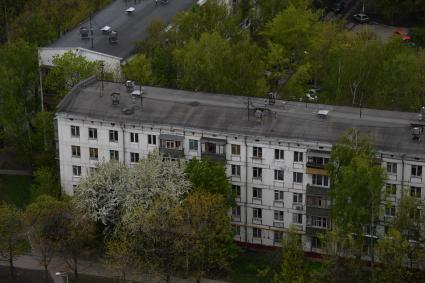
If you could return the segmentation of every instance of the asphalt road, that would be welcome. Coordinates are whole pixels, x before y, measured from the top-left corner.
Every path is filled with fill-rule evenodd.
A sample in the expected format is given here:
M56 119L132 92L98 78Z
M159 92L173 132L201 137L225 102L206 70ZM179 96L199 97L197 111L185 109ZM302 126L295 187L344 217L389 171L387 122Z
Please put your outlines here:
M130 1L116 0L105 8L93 16L91 22L94 34L93 41L93 49L91 39L81 39L80 32L81 27L90 27L90 20L87 19L70 31L65 34L48 47L80 47L123 58L127 58L132 55L136 41L145 39L148 36L147 29L152 20L161 20L166 23L170 22L173 17L179 12L189 9L197 1L191 0L170 0L168 4L155 4L155 0L144 0ZM110 26L113 30L118 32L118 43L114 44L109 43L108 35L103 33L100 29L106 25ZM135 7L135 12L130 16L124 11L131 6Z

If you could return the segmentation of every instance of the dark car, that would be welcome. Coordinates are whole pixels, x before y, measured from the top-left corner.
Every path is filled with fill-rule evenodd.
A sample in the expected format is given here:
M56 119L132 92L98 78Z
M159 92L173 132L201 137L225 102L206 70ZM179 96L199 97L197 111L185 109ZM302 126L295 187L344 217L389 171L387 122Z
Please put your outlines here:
M360 13L353 15L353 17L357 22L362 23L367 23L369 21L369 17L365 14L363 13Z
M338 2L340 3L336 3L332 8L332 12L333 11L336 13L341 13L345 8L345 2Z

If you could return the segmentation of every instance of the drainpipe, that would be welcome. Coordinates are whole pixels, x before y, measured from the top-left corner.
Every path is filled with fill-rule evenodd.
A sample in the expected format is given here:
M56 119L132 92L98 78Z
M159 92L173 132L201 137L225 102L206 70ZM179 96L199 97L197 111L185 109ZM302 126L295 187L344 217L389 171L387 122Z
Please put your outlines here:
M123 163L125 166L126 162L126 157L125 153L126 155L125 144L125 124L123 123L121 123L122 139L123 156Z
M245 153L245 199L244 203L245 209L245 243L247 246L248 242L248 227L247 229L248 221L248 215L247 217L248 211L247 205L248 203L248 155L247 140L247 136L244 137Z

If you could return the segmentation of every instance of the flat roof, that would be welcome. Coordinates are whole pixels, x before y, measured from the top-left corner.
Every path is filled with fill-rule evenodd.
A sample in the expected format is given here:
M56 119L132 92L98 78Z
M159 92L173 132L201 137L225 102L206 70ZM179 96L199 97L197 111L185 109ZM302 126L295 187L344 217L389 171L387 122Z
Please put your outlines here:
M262 120L258 118L253 107L264 108L266 102L265 98L250 98L251 109L249 117L247 109L248 97L179 90L153 87L144 87L143 104L142 109L140 98L133 99L122 83L103 82L104 87L103 96L100 96L101 88L101 83L92 78L75 87L59 104L57 114L85 119L97 119L107 121L154 125L168 125L178 127L255 136L291 139L299 141L321 142L334 144L340 136L352 127L359 129L361 133L368 134L372 137L375 147L380 151L392 153L403 153L416 157L425 158L425 140L419 141L413 139L411 133L411 124L413 120L420 124L418 117L419 113L379 110L362 108L362 117L358 108L276 100L275 105L270 106L269 110L264 111ZM120 100L119 105L112 105L111 93L120 93ZM133 109L134 113L128 115L123 113L123 109ZM319 115L320 110L328 110L327 116Z
M91 48L91 39L82 39L80 33L80 28L85 27L89 28L89 19L87 19L65 34L48 47L77 47L89 49L125 59L132 55L135 41L144 39L148 36L147 29L152 20L159 19L166 23L170 22L177 13L188 9L194 4L194 0L171 0L166 4L161 4L155 5L155 1L151 0L124 1L120 0L116 0L102 10L95 14L92 19L92 26L94 33L93 48ZM110 26L111 30L118 31L118 42L113 44L109 43L108 35L103 33L101 29L106 26ZM135 11L130 15L125 11L130 7L134 7Z

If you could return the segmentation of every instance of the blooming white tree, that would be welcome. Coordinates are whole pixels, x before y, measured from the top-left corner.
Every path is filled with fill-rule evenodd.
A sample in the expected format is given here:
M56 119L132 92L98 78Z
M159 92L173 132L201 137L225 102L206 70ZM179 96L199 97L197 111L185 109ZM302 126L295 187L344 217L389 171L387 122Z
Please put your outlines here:
M117 162L102 163L95 172L89 176L81 180L74 193L74 200L77 206L91 218L96 221L100 221L105 225L108 230L113 229L120 223L122 215L127 211L137 207L144 207L148 206L152 199L156 196L164 194L170 198L179 201L183 196L187 194L191 187L191 183L187 178L185 172L185 163L172 161L163 159L159 152L155 151L146 158L140 160L138 164L131 168Z

